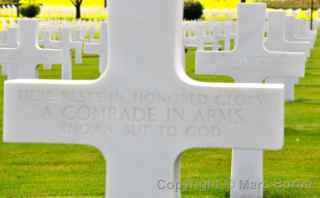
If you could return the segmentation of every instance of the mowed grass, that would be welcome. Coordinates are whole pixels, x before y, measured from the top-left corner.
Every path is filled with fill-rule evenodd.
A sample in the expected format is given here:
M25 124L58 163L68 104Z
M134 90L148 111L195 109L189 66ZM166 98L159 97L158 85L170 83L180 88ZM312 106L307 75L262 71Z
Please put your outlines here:
M107 164L100 153L92 147L76 145L13 144L4 144L0 141L0 198L7 198L68 198L100 198L104 197L105 177L105 168ZM297 101L286 104L285 146L281 151L265 152L264 163L265 187L265 197L280 198L320 198L320 36L308 62L306 76L296 88L296 95ZM202 198L217 198L228 197L229 190L231 150L221 149L193 149L184 153L181 158L181 184L190 187L182 189L183 198L197 197ZM98 58L94 56L85 56L83 65L73 65L73 79L94 79L98 77ZM186 56L186 70L189 76L198 80L209 82L232 82L232 78L226 77L194 74L194 50L189 50ZM44 70L41 66L39 71L41 78L51 79L60 78L60 66L55 66L50 70ZM1 108L0 121L2 130L2 94L0 100ZM0 89L3 94L3 77ZM138 183L139 178L135 178Z

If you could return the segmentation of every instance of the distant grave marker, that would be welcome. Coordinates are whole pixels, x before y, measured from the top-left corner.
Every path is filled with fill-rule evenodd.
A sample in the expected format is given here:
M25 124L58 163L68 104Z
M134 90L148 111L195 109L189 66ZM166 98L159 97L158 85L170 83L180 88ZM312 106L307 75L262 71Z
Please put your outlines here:
M99 55L99 69L100 73L104 72L106 68L107 64L107 44L108 46L107 31L108 26L107 22L103 22L102 24L101 22L101 33L100 40L95 42L89 42L85 43L85 53L90 54L95 54Z
M315 38L313 37L308 37L310 36L304 37L299 37L297 33L297 28L299 29L297 21L293 16L287 16L286 19L286 29L285 27L286 33L286 38L290 41L302 41L309 42L310 44L310 48L312 48L314 44Z
M273 51L277 51L298 52L302 52L306 53L307 56L309 56L311 47L312 47L309 42L299 41L288 41L285 34L286 30L286 18L286 13L283 11L271 11L269 12L268 13L268 20L269 24L268 37L266 42L265 43L266 48Z
M304 74L305 53L281 52L275 52L266 50L263 44L264 40L265 24L266 8L265 4L239 4L238 9L238 40L237 45L233 51L202 51L198 50L196 56L196 73L201 74L206 74L227 75L233 77L236 82L249 83L260 83L271 77L302 77ZM232 188L231 195L240 195L244 197L263 197L263 152L260 150L244 150L237 148L233 150L232 175L232 182L238 184L242 181L247 181L257 184L258 188L244 190L238 185Z
M18 37L20 38L18 44L17 48L0 48L0 64L3 64L7 66L6 70L7 72L8 79L14 79L18 78L29 79L33 79L38 78L37 73L37 66L40 64L48 65L57 64L62 64L63 78L65 73L63 68L67 65L66 60L64 53L60 50L46 49L41 49L39 48L37 39L38 35L38 24L36 20L30 19L23 19L19 21L19 30Z
M269 50L276 51L299 52L305 53L307 57L309 57L311 48L312 46L310 42L304 41L288 41L285 34L286 30L286 19L286 15L284 11L272 11L268 13L269 17L268 19L269 25L268 38L265 43L266 48ZM277 78L273 78L267 79L267 81L276 82L284 82L286 85L286 99L289 101L294 101L295 97L295 84L298 84L299 78L290 77L282 78ZM304 64L302 67L305 67L305 62Z
M65 27L60 30L61 40L53 40L50 38L51 36L50 32L46 31L43 32L43 38L41 42L41 43L45 48L58 49L67 50L71 51L73 48L75 51L75 62L76 64L80 64L83 62L82 57L82 53L83 45L82 41L73 41L72 38L72 31L74 31L70 28Z
M233 51L214 52L206 51L198 51L196 58L196 73L201 74L208 74L227 75L233 77L236 82L261 82L270 78L277 77L278 78L292 77L296 78L304 76L304 65L306 61L306 57L304 53L294 52L286 52L270 51L265 48L264 44L264 37L265 11L262 3L249 6L240 6L239 9L238 32L238 42ZM291 93L292 86L287 86L286 93Z

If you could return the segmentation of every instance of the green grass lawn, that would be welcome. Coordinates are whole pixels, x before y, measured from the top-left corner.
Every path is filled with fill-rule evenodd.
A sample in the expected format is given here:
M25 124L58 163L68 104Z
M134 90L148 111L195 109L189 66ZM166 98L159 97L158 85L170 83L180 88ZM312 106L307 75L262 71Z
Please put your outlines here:
M96 197L102 198L104 194L105 162L101 154L95 149L91 147L75 145L51 145L29 144L4 144L0 140L0 198L28 198L71 197L75 198ZM296 88L296 102L286 103L286 133L285 146L282 151L265 153L264 171L265 177L265 197L280 198L320 198L320 36L308 62L306 76ZM194 184L192 188L183 189L183 198L197 197L202 198L209 198L228 197L230 172L231 150L219 149L193 149L184 153L182 157L182 184ZM98 59L94 56L85 56L83 65L75 65L73 69L74 79L94 79L98 77ZM194 51L190 50L187 54L187 72L191 77L203 81L219 81L232 82L232 78L205 75L201 76L194 75ZM59 78L60 66L54 66L52 70L46 71L40 68L41 78ZM2 94L0 98L0 121L2 130ZM0 88L2 93L4 77L2 79ZM204 188L203 185L210 183L210 188Z

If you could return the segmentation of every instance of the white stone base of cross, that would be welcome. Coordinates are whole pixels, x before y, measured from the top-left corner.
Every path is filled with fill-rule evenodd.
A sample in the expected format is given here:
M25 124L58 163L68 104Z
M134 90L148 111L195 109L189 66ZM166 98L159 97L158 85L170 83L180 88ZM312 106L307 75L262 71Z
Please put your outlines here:
M237 149L233 149L232 154L232 164L231 177L230 198L263 198L264 183L263 172L263 152L260 150L251 150Z
M285 100L289 102L291 102L295 100L295 86L298 82L297 78L293 78L273 77L274 78L270 78L266 79L266 82L269 83L281 83L285 85Z

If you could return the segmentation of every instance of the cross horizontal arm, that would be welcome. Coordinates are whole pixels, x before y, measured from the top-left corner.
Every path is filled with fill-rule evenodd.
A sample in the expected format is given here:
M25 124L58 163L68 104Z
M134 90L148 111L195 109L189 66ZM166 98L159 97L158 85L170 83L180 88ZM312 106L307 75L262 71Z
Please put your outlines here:
M70 82L48 81L42 84L41 81L29 81L25 80L21 83L17 80L6 84L5 105L5 129L4 140L9 142L46 143L59 143L90 144L91 138L94 138L94 133L99 131L98 129L90 130L89 125L86 121L86 112L80 109L80 113L71 108L76 105L85 103L89 94L94 94L94 89L90 92L86 91L91 82L85 81L77 81L77 83ZM75 116L79 116L79 120L73 122ZM91 121L91 128L96 126ZM76 96L74 93L81 94ZM89 131L93 133L88 133Z
M142 141L151 143L156 140L181 149L193 147L218 147L229 148L233 147L263 149L278 149L282 147L283 141L283 85L237 84L233 85L217 84L206 84L190 81L186 84L172 82L170 88L164 86L149 90L145 87L138 89L117 89L112 86L101 88L105 85L101 79L93 82L85 81L76 82L64 81L21 81L17 80L6 82L4 137L6 142L20 142L71 143L95 145L101 140L107 145L108 139L119 139L124 142L137 142Z
M15 53L17 53L17 49L11 48L1 48L0 51L0 64L10 64L14 62L18 59L18 55Z
M248 54L245 52L215 52L205 51L197 52L196 67L196 72L199 74L213 74L232 75L237 73L242 72L254 75L257 74L261 75L264 78L272 76L279 76L304 77L304 65L306 60L306 56L304 53L292 52L287 52L267 51L254 54Z
M54 49L41 49L39 55L39 57L37 61L42 64L50 65L51 64L64 64L64 59L65 61L66 57L64 57L64 52L62 50Z

